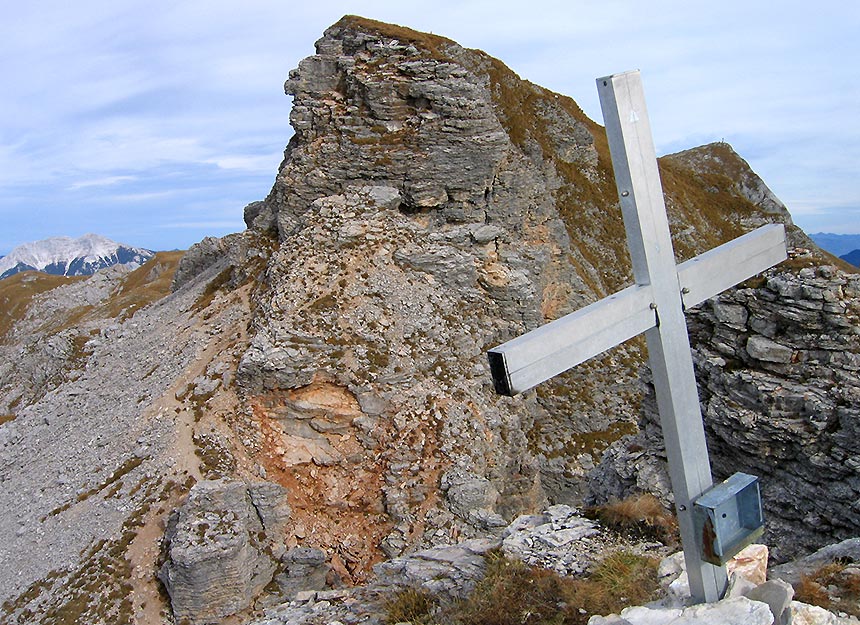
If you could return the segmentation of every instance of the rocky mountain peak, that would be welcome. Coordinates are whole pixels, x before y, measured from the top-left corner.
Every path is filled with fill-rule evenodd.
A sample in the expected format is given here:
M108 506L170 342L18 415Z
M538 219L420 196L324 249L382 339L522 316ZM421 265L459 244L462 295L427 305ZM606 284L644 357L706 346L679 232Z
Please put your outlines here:
M330 28L316 44L317 54L302 61L286 82L285 91L295 97L290 119L296 133L287 150L287 158L267 204L277 214L281 232L291 232L295 220L315 198L339 193L354 181L390 186L398 190L403 211L470 207L480 211L486 204L485 196L508 141L495 115L485 76L478 76L451 57L470 53L447 40L348 16Z
M493 393L485 350L629 284L630 270L604 132L570 99L522 80L498 60L440 37L348 16L330 28L286 82L295 130L269 196L245 208L248 231L196 244L179 260L155 262L131 273L110 272L57 288L16 280L0 296L14 298L16 314L0 339L0 505L20 513L0 520L0 533L10 538L0 555L19 574L0 587L4 621L28 624L33 613L71 611L87 622L161 622L160 606L196 624L292 598L296 592L364 582L380 562L421 549L498 535L517 515L583 499L589 475L610 443L638 429L644 345L634 340L522 396L502 399ZM717 144L663 158L661 167L679 260L698 253L767 221L790 221L781 204L728 146ZM156 570L172 599L169 607L159 598ZM833 297L855 297L849 288Z
M155 255L152 251L115 242L103 236L95 234L87 234L78 238L64 237L55 237L18 246L7 256L0 258L0 279L10 276L23 271L34 270L52 274L69 276L90 275L103 268L118 264L132 264L137 268Z

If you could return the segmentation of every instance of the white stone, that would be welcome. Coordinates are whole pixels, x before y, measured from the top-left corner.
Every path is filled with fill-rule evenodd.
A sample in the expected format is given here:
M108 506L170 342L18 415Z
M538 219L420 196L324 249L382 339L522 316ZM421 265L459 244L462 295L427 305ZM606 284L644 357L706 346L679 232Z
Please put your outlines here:
M744 327L748 318L748 312L743 306L723 303L719 301L715 301L713 305L714 314L719 321L732 325L740 327Z
M748 339L746 347L748 354L753 358L763 361L786 364L791 362L794 353L792 349L759 335L753 335Z
M539 540L553 547L557 547L565 545L569 543L598 533L598 530L585 526L570 528L552 531L542 534L538 536Z
M794 601L790 605L792 625L860 625L860 621L855 618L841 618L823 608Z
M668 584L676 579L684 570L684 559L683 552L677 552L661 560L658 570L658 576L662 583Z
M763 602L768 605L777 625L784 625L790 622L790 612L789 607L794 594L794 588L789 584L781 580L772 580L764 583L751 590L746 596L751 600Z
M482 244L487 243L496 239L502 234L502 230L496 226L488 225L482 225L472 233L472 237L476 243Z
M668 593L670 599L674 605L683 605L689 602L691 595L689 580L686 570L684 570L676 579L669 584Z
M666 625L678 619L682 615L682 610L678 608L649 608L642 606L628 607L622 611L620 616L632 625Z
M311 590L304 590L298 592L293 600L299 603L305 603L310 602L315 600L317 595L317 591Z
M769 551L767 545L757 544L750 544L731 559L727 564L727 570L728 574L737 573L756 585L763 584L766 580Z
M707 604L701 604L684 609L681 616L677 620L671 621L671 625L772 625L775 620L767 604L750 600L744 597L740 597Z
M756 584L752 583L745 576L735 573L730 574L729 583L725 598L734 598L747 595L750 591L756 588Z
M370 198L377 206L388 209L397 209L402 201L400 193L397 189L389 186L371 186L366 189Z

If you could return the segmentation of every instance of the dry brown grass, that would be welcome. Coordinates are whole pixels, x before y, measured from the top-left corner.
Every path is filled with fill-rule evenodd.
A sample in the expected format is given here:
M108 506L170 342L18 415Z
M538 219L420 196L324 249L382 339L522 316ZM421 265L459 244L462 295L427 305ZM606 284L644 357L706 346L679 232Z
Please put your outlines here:
M628 605L641 604L651 599L657 589L656 560L621 552L612 554L599 564L589 577L581 579L562 577L551 571L526 565L520 561L508 559L496 551L487 556L487 574L466 599L452 604L419 590L406 590L387 604L387 623L407 622L420 625L584 625L592 615L616 613Z
M795 586L795 599L804 603L816 605L831 611L846 613L856 617L860 617L860 575L857 571L859 567L853 566L849 563L836 561L825 565L810 574L805 574Z
M74 277L57 276L33 271L29 271L16 274L0 281L0 342L2 342L10 328L24 317L33 298L39 294L49 291L60 286L84 280L87 276Z
M170 252L160 252L146 263L125 277L118 292L109 302L107 316L124 318L130 316L137 310L168 295L171 291L171 287L174 274L185 251L172 251Z
M380 36L398 40L404 43L411 43L430 52L434 58L445 60L449 59L444 49L450 45L457 45L453 41L444 37L411 29L407 27L386 23L354 15L346 15L334 26L357 27Z
M629 605L643 603L651 598L657 588L656 561L631 554L619 552L611 555L598 565L590 577L583 579L565 578L545 569L528 566L518 561L497 556L489 562L487 575L467 601L459 607L452 621L464 625L584 625L592 615L615 613Z
M400 592L393 598L385 603L386 623L393 624L404 622L414 625L433 625L433 614L438 606L436 599L428 592L420 589L409 588Z
M639 538L652 538L668 544L676 544L678 540L678 528L676 519L653 495L646 493L627 498L621 501L611 501L604 505L591 508L587 511L588 516L599 519L606 526L620 532Z

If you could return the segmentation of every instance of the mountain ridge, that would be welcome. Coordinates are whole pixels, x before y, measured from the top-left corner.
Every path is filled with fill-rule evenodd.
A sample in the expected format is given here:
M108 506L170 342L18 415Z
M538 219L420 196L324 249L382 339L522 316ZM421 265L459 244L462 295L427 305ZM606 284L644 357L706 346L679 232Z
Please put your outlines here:
M7 255L0 258L0 280L20 272L33 270L56 275L74 276L89 275L100 269L117 264L133 263L140 266L155 255L153 251L116 242L100 235L90 233L77 238L61 236L23 244L16 247Z
M840 256L841 259L847 262L856 267L860 267L860 249L856 249L847 254Z
M278 604L277 622L311 622L289 616L294 593L363 583L382 563L429 547L497 537L511 520L556 502L583 502L589 476L611 443L635 431L647 387L640 379L645 345L633 340L518 398L501 398L493 392L485 350L608 294L632 281L603 129L583 116L573 100L521 80L502 63L443 38L349 16L330 27L286 82L294 133L268 197L245 208L246 231L201 241L182 256L157 257L131 273L116 268L57 286L13 277L10 287L32 287L0 341L0 507L16 514L0 515L2 619L20 625L72 616L80 622L155 625L176 616L192 623L246 622L254 611ZM813 269L825 261L750 166L726 144L710 144L661 159L670 221L680 261L766 222L784 222L794 245L809 247L766 276L768 304L785 314L800 315L779 298L802 290L835 320L852 324L856 293ZM753 380L760 362L740 347L736 359L709 363ZM718 313L713 334L737 337L736 305ZM753 352L781 360L771 367L778 376L787 352L756 338ZM751 325L780 338L772 325L752 314ZM853 403L839 406L846 429L853 422ZM803 401L801 379L784 401ZM800 320L817 328L814 307ZM851 344L839 361L853 367ZM794 275L807 270L811 275L799 286ZM791 423L805 428L806 414Z
M836 256L840 257L857 249L860 249L860 234L837 234L824 232L814 233L809 235L812 240L821 247Z

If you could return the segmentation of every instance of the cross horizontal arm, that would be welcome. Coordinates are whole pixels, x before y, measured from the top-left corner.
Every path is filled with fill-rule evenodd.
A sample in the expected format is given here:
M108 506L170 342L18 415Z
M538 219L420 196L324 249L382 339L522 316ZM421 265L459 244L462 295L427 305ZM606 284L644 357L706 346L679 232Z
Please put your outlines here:
M634 285L490 350L488 354L496 393L514 396L578 364L655 326L657 317L651 307L652 291L649 285Z
M683 263L678 266L678 275L684 307L689 308L706 300L765 270L786 259L786 238L784 224L770 224L759 228Z

